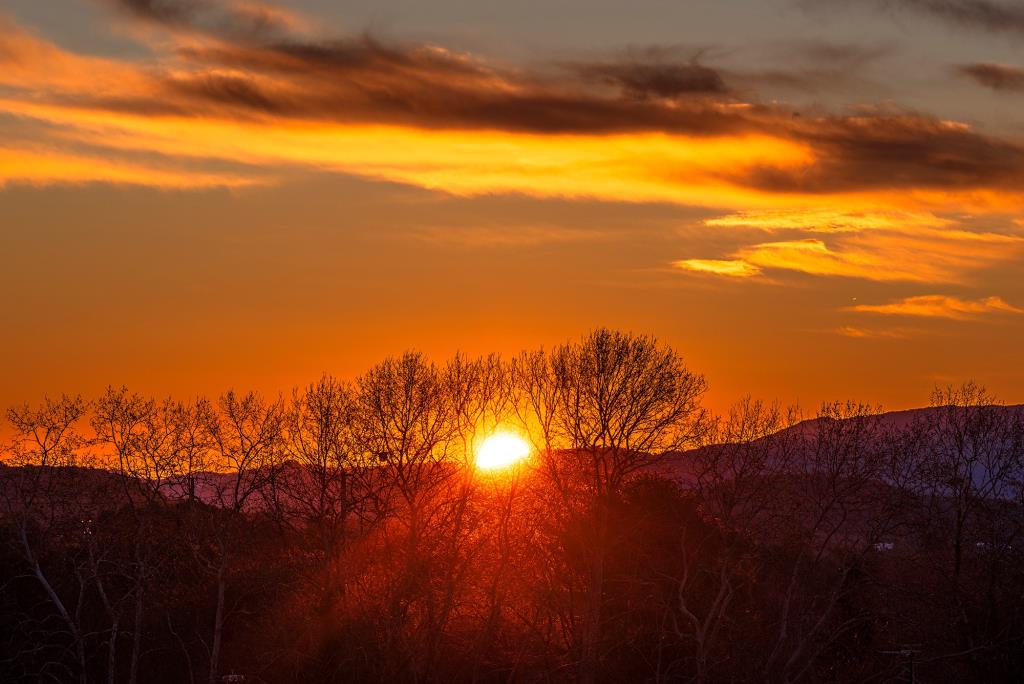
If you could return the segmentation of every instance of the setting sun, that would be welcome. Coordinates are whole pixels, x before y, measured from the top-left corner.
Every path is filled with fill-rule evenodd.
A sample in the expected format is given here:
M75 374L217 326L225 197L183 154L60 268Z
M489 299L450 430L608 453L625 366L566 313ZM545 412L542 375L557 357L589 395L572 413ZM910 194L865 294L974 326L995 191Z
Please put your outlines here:
M526 441L516 435L509 433L497 433L487 438L480 446L477 452L476 461L477 467L484 470L494 470L507 467L529 456L530 448Z

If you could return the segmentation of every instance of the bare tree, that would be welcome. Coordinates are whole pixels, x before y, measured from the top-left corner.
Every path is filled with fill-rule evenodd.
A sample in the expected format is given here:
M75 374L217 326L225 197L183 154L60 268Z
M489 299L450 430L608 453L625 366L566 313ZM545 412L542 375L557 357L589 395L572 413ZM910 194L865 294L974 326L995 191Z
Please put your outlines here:
M85 532L89 513L88 483L76 481L76 469L88 461L82 458L87 442L76 427L86 413L88 405L81 397L62 395L58 400L45 399L37 408L26 405L10 409L6 415L14 433L6 450L5 459L10 467L4 469L4 481L0 481L8 517L15 523L16 549L64 626L75 666L74 677L83 684L87 681L86 641L81 614L88 584L83 575L82 562L76 565L75 593L63 596L59 585L45 568L40 553L46 546L55 544L56 537L67 534L78 537Z
M704 445L692 452L683 453L671 459L672 473L682 486L696 494L706 519L712 524L709 533L698 536L684 528L679 544L678 569L666 578L672 587L664 607L666 630L682 643L692 645L694 678L698 682L708 682L715 656L721 647L721 637L730 620L734 598L760 571L760 561L748 539L764 537L764 531L780 526L775 507L778 483L791 470L797 436L788 430L796 424L798 414L795 408L784 410L777 404L768 405L747 397L731 408L726 418L716 420L704 436ZM658 677L670 677L686 665L681 659L683 651L675 658L665 658L663 642L659 642Z
M284 516L286 521L299 523L312 539L316 551L320 554L321 566L315 578L321 600L329 603L344 594L347 579L340 570L351 537L364 535L380 517L379 478L373 477L377 459L361 450L356 438L356 397L354 388L326 375L317 382L294 392L285 417L285 445L290 467L282 479L282 489L286 498Z
M442 370L415 352L381 362L357 380L358 443L363 452L375 455L389 517L382 552L396 562L380 570L390 578L385 587L378 587L386 596L382 609L386 650L402 654L406 661L398 667L418 680L427 676L435 637L430 630L438 628L439 616L434 587L438 578L436 561L443 539L437 533L446 531L446 517L452 512L446 501L451 481L458 471L450 457L456 452L457 432L454 404ZM400 676L400 672L393 672L388 676Z
M94 434L94 443L101 447L118 476L127 522L117 515L108 521L116 529L102 530L96 520L90 539L90 553L98 592L111 622L109 646L108 678L113 681L117 666L116 649L125 610L131 606L131 646L128 681L133 684L138 680L148 586L167 550L153 540L155 518L161 517L166 496L179 496L182 482L194 477L199 456L196 449L196 409L168 399L161 401L135 394L123 387L118 389L110 388L95 402L90 423ZM121 559L96 545L103 536L130 547L130 553ZM194 484L185 486L190 495L194 497Z
M581 633L576 645L579 681L594 682L600 661L605 562L608 546L609 503L630 475L650 465L656 456L694 444L706 425L707 416L699 402L707 386L703 377L690 371L676 352L651 338L632 336L600 328L577 343L560 346L550 353L520 357L516 374L521 386L516 396L528 404L516 410L545 442L541 468L560 493L565 510L582 504L592 517L590 537L585 545L587 574L581 617Z
M995 646L1015 637L1006 619L1001 617L1014 590L1003 568L1013 567L1021 561L1022 519L1013 503L1018 503L1024 462L1024 410L1004 408L985 388L970 381L962 386L934 390L930 409L911 426L919 436L917 483L928 504L923 508L919 527L925 539L938 541L939 554L926 554L930 565L940 571L943 601L939 606L954 626L955 641L947 646L951 651L963 653L979 678L995 676L985 671L979 658Z
M776 518L781 524L765 530L764 541L777 549L772 565L777 588L777 600L773 602L778 626L763 666L765 674L776 681L797 682L810 677L822 654L869 617L864 609L843 613L838 608L856 603L846 599L863 588L861 574L865 559L901 525L901 511L905 501L903 483L894 479L886 425L881 422L879 409L864 404L835 402L823 405L814 420L795 428L799 440L785 478L777 481L775 508L783 515ZM810 593L804 587L816 587Z
M204 485L209 475L216 467L213 457L213 441L208 427L216 422L215 409L207 399L200 398L192 402L175 402L166 404L164 409L175 428L172 434L171 457L169 476L161 483L169 498L184 501L193 508L202 498Z
M209 662L209 683L214 684L218 679L224 627L231 611L226 603L232 566L245 550L239 546L252 517L257 516L271 505L271 491L282 469L284 406L280 400L269 402L252 392L240 396L231 390L218 399L216 412L209 415L206 427L214 471L206 474L206 487L211 505L207 518L215 543L211 556L201 559L215 577L217 590Z

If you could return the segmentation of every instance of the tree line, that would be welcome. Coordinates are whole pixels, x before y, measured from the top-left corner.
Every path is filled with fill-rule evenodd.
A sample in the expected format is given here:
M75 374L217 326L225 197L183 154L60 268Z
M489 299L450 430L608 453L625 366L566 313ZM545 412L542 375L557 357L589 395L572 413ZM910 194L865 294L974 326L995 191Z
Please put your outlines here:
M1024 680L1024 410L1003 406L976 384L935 391L929 409L895 416L853 401L826 404L806 420L797 409L745 399L720 417L701 406L707 384L673 349L654 339L602 329L554 349L435 363L415 352L385 360L350 383L327 376L284 397L229 391L214 400L156 399L113 387L94 400L68 395L8 410L11 437L0 448L0 681L23 682L551 682L988 682ZM473 464L480 441L497 430L511 430L531 444L530 458L503 471L482 471Z

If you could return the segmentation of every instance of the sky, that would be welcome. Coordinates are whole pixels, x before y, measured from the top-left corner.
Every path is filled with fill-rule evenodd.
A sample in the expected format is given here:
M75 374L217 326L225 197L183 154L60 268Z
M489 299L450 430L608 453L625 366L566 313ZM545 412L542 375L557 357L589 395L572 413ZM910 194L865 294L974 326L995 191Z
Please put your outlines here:
M108 385L186 397L234 388L276 393L328 373L350 379L388 355L416 348L435 358L552 346L602 325L659 337L709 379L708 405L720 411L745 395L813 407L824 400L855 399L896 409L925 404L932 387L977 379L1006 402L1024 402L1024 3L992 0L556 0L519 2L358 0L6 0L0 7L0 407L66 392L94 395Z

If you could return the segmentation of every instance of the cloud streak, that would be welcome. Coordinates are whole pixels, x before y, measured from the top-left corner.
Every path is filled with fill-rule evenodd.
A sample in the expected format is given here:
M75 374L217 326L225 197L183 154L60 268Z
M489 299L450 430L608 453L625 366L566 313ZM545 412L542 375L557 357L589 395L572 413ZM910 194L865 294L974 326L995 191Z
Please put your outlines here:
M721 230L792 236L788 239L755 242L741 246L722 259L682 259L673 264L683 270L723 276L751 278L765 275L773 271L800 273L813 276L850 278L880 282L968 283L979 270L1017 259L1024 251L1024 239L1017 235L966 230L952 220L927 213L862 211L846 212L819 210L793 210L746 211L707 220L705 225Z
M734 278L750 278L761 274L761 268L741 259L686 259L674 262L674 266L681 269L690 271Z
M49 183L58 177L63 183L76 184L98 182L102 183L140 185L179 189L225 187L243 187L257 185L267 181L240 174L220 173L203 170L175 167L171 165L149 164L69 151L31 147L0 147L0 189L12 182L40 185Z
M866 304L849 307L850 311L865 313L902 316L939 318L962 320L973 318L983 315L999 313L1010 314L1024 314L1024 308L1014 306L997 296L974 300L969 300L943 295L921 295L907 298L885 304L873 305Z
M845 337L860 339L907 339L908 333L903 330L888 330L870 329L853 326L842 326L834 330L835 333Z

